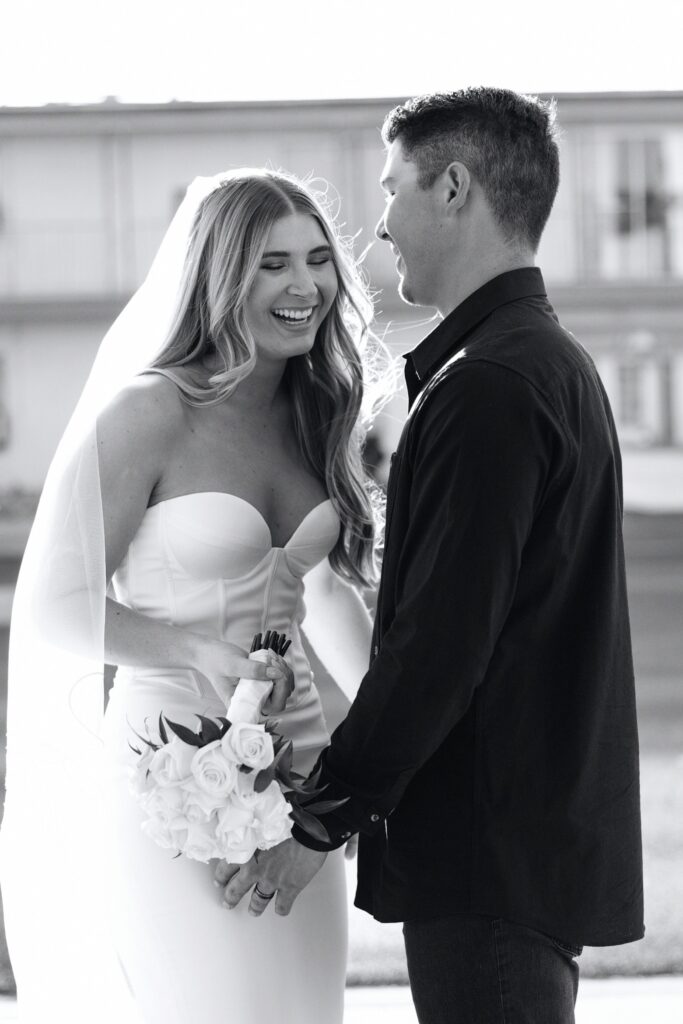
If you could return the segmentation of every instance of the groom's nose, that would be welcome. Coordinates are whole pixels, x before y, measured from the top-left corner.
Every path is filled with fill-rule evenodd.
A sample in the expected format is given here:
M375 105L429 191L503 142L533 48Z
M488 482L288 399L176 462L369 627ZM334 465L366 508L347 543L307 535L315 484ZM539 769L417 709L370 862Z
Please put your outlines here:
M376 237L380 240L389 242L391 240L386 230L384 215L382 215L375 228L375 233Z

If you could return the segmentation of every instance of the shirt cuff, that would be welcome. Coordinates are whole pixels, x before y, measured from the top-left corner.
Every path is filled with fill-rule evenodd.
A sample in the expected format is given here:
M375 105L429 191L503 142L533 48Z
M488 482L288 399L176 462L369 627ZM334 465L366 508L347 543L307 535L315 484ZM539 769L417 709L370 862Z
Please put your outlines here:
M333 813L316 816L327 831L329 836L329 843L324 843L310 835L300 826L295 823L292 830L292 836L303 845L311 849L322 851L327 851L339 848L358 831L368 835L372 835L383 828L385 817L375 808L357 807L357 803L353 798Z
M315 838L309 833L304 830L301 826L294 824L292 831L292 837L299 843L307 848L321 852L329 852L340 847L351 835L350 831L346 836L342 835L337 837L337 843L330 837L331 842L326 844Z

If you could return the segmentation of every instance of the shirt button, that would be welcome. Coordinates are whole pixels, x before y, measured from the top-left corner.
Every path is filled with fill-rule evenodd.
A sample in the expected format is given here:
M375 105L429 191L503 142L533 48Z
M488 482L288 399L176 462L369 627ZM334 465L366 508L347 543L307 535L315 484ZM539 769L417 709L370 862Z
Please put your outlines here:
M374 823L378 822L380 819L380 815L376 813L372 813L370 816L370 821Z
M378 655L379 651L379 646L377 645L375 645L373 649L373 652L375 657Z

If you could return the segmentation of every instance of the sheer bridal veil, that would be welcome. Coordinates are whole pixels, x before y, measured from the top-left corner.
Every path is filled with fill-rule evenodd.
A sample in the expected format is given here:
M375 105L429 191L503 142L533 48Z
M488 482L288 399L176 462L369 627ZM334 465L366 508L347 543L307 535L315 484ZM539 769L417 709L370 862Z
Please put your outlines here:
M187 248L198 206L229 174L193 181L166 234L147 277L104 338L83 391L51 464L19 575L12 613L9 660L7 790L0 848L0 871L8 944L18 986L20 1019L31 1024L54 1022L73 1024L133 1024L138 1018L107 930L107 852L101 836L100 777L106 581L103 520L98 469L96 418L112 397L152 360L166 338L175 310Z

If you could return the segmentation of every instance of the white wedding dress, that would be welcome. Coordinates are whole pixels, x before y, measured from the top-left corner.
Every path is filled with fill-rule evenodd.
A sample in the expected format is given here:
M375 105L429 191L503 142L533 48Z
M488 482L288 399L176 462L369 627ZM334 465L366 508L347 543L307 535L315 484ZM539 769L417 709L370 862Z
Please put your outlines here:
M335 851L296 901L289 917L277 917L271 906L260 919L247 915L248 895L233 912L222 908L222 891L213 885L214 862L208 865L175 856L141 833L142 813L128 789L127 769L135 758L128 745L148 718L154 727L161 711L172 720L196 727L195 715L224 715L226 709L206 680L191 670L119 668L105 716L106 818L113 870L106 880L115 946L143 1024L271 1024L336 1024L342 1020L347 936L345 877L342 851ZM340 523L330 500L322 502L309 512L284 547L273 547L269 527L254 506L239 497L224 492L199 492L167 499L147 509L139 529L112 581L116 599L144 614L182 628L222 638L249 650L253 634L273 629L293 639L287 658L294 668L296 688L284 712L278 715L279 731L294 741L296 770L307 774L329 737L298 629L304 615L302 576L329 554L337 539Z

